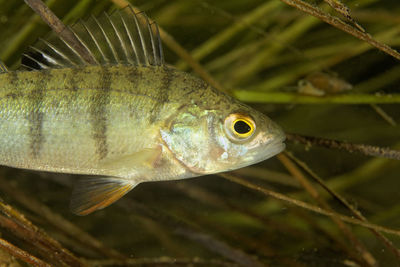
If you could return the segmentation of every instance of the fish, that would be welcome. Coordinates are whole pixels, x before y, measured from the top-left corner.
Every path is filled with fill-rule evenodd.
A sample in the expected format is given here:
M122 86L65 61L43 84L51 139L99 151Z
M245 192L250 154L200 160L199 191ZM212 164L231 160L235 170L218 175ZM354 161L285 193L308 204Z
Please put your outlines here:
M72 193L70 208L76 215L86 215L111 205L139 184L145 182L175 180L224 172L240 168L263 161L283 151L285 147L285 134L279 126L265 115L212 87L196 76L179 70L165 63L158 26L143 13L135 13L131 7L79 21L69 28L91 61L87 61L75 47L53 33L28 49L22 56L22 68L11 72L1 63L0 84L0 165L31 170L86 175L77 181Z
M297 91L301 94L315 96L321 96L338 94L343 93L352 89L354 89L352 85L346 81L340 78L334 73L313 72L298 82L298 89Z

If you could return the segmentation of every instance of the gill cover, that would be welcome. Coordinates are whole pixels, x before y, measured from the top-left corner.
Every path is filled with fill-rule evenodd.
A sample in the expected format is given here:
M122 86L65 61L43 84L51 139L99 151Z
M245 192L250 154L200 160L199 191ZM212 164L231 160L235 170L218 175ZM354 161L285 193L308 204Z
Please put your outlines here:
M212 112L205 111L200 116L189 113L184 113L176 118L172 123L171 121L169 128L160 130L162 139L175 158L179 161L190 171L195 174L205 174L211 172L212 166L212 161L210 157L211 154L216 152L214 147L210 141L210 136L214 131L212 128L214 124L215 116Z

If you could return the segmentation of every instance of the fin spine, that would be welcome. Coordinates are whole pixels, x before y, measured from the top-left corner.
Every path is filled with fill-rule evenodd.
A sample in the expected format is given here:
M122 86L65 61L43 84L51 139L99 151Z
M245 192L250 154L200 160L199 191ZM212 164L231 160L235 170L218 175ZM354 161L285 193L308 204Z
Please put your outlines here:
M130 30L129 32L127 24L126 22L122 15L120 14L124 27L124 29L125 29L129 39L131 46L135 55L136 60L136 64L134 65L138 65L139 61L140 63L138 53L136 48L136 44L135 46L133 39L134 40L132 36Z
M22 55L35 63L43 69L47 69L49 67L36 59L25 53Z
M118 57L114 47L103 27L99 22L97 18L94 17L95 20L102 33L105 38L108 45L111 50L115 61L118 62ZM108 19L110 19L109 18L108 14L104 12L104 13Z
M134 18L138 32L142 48L142 49L144 53L145 60L146 62L142 64L144 65L150 65L148 57L148 53L147 52L143 34L137 18L137 14L134 13Z
M75 55L79 58L80 62L80 63L77 64L79 65L87 65L86 61L82 57L78 51L76 51L76 49L61 37L59 38ZM67 27L68 29L72 31L73 30L69 27Z
M155 54L157 50L159 53L159 55L156 55L156 53L154 57L156 61L157 60L159 61L155 63L157 64L155 65L162 65L166 62L164 62L164 58L162 46L159 29L157 23L153 22L150 25L150 27L155 27L155 36L157 37L157 41L153 43L154 47L153 46L154 52ZM157 42L158 46L156 49L155 45ZM153 34L150 35L153 36ZM152 32L152 29L151 30Z
M82 39L79 35L75 33L75 32L72 28L68 27L70 30L74 35L77 39L83 46L93 59L96 65L100 65L92 51L90 50L88 46ZM81 60L83 60L84 64L87 64L86 60L84 60L78 52L78 56L79 56Z
M39 41L41 41L47 46L53 50L54 52L60 56L70 64L74 66L76 66L76 64L72 61L67 56L54 46L50 43L44 39L40 38L39 37Z
M114 30L119 41L121 45L121 47L124 53L125 57L125 58L127 61L129 57L126 45L121 36L121 34L118 30L113 21L113 19L112 21L108 15L107 16L107 17L109 20L113 29Z
M79 53L76 47L54 33L45 39L39 38L38 44L31 48L23 55L29 59L25 65L31 62L36 63L26 67L33 69L76 67L80 66L97 65L122 64L136 66L160 66L165 65L159 28L156 23L148 18L144 12L135 13L132 7L129 6L122 10L118 10L110 14L104 13L98 17L90 16L86 21L80 20L69 28L76 39L83 47L84 52L93 59L88 63L84 54ZM36 57L35 54L39 54L43 57Z

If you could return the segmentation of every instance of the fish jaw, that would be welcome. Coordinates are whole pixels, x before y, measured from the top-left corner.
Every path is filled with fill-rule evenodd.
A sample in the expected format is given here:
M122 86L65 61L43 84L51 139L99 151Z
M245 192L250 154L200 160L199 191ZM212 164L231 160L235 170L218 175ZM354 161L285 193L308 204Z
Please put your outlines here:
M269 142L265 142L264 144L249 151L248 152L247 154L243 156L244 159L242 164L238 163L234 168L228 170L232 170L244 167L258 163L268 159L280 153L284 150L286 146L284 142L285 140L286 139L279 136L274 136L276 137L270 137L268 138Z

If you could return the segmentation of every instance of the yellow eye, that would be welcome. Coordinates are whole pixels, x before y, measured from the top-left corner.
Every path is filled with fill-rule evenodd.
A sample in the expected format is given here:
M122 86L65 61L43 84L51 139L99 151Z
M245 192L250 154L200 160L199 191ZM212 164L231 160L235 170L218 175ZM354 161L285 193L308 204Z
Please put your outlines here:
M252 136L255 130L255 124L253 120L248 116L240 114L230 114L225 120L225 128L229 131L227 131L229 136L236 141L241 141L247 139Z
M254 129L254 128L251 122L246 120L242 118L238 119L236 119L232 124L232 130L237 136L245 138L249 136L253 133Z

